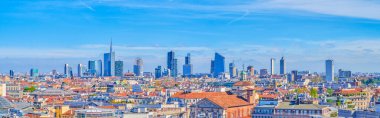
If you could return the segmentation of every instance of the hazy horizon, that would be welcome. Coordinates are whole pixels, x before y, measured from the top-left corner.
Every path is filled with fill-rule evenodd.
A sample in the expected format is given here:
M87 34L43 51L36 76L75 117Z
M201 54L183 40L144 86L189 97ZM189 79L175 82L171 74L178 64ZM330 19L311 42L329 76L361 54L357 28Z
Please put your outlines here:
M27 72L32 68L37 68L42 72L50 72L53 68L62 73L64 64L71 64L75 73L77 64L81 63L87 65L87 60L103 60L103 53L109 52L109 44L112 37L117 60L124 60L124 72L131 71L136 58L141 57L144 61L144 71L154 72L154 68L159 65L166 67L166 60L167 52L171 50L175 51L178 62L178 69L182 74L182 67L186 53L191 53L195 73L208 73L210 69L210 61L213 57L215 52L219 52L226 57L226 70L230 62L234 61L240 71L244 63L245 66L252 65L257 69L270 68L270 58L276 58L276 73L279 73L279 61L282 56L286 57L287 71L296 70L309 70L313 72L324 72L326 59L333 59L335 63L335 70L341 69L350 70L354 72L379 72L380 56L380 2L368 0L359 1L355 0L338 1L318 0L301 1L293 0L221 0L217 2L212 0L194 1L170 0L125 1L113 0L78 0L71 1L2 1L0 13L0 73L8 73L11 69L17 72Z

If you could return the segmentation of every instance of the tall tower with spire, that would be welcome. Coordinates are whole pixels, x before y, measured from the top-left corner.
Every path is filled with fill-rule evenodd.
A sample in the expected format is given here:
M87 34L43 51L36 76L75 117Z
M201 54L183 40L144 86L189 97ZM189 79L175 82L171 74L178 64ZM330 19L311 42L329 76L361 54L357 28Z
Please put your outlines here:
M110 48L110 52L109 53L105 53L104 56L104 76L114 76L115 74L115 52L113 50L113 43L111 38Z

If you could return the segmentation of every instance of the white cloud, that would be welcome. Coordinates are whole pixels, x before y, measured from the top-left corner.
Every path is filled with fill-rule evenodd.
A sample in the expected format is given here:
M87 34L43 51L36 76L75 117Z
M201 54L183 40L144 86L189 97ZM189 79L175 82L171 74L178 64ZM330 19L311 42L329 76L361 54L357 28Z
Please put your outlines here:
M380 13L379 15L380 8L380 4L378 1L370 0L270 0L261 4L264 6L262 7L271 9L274 8L299 10L324 14L342 16L343 16L372 19L380 20Z
M210 48L206 47L200 47L186 46L172 47L154 46L126 46L114 45L113 48L115 48L117 50L159 50L168 51L172 50L177 51L207 51L211 50ZM86 45L83 45L79 47L90 49L104 48L103 49L109 48L109 45L97 44L90 44Z

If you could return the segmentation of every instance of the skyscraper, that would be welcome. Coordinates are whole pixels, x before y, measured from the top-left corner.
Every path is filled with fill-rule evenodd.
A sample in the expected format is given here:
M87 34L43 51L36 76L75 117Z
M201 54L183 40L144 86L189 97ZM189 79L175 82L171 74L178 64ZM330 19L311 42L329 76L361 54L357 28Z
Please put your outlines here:
M68 77L73 77L73 72L72 67L69 67L68 71L69 69L68 73Z
M12 78L14 77L14 70L10 70L9 74L11 79Z
M123 67L123 61L115 61L115 76L122 77L123 77L123 72L124 74Z
M351 71L343 70L344 69L339 69L338 73L338 77L341 78L349 78L353 75L351 75Z
M334 61L330 59L325 61L326 67L326 79L325 77L326 82L333 82L334 80Z
M167 68L170 69L170 75L173 77L177 77L178 72L177 65L177 59L175 57L175 53L173 51L169 51L171 52L168 52L167 59Z
M271 68L270 72L272 72L269 74L274 75L275 73L274 67L275 68L274 62L275 64L275 59L273 58L271 58L270 63Z
M301 77L297 76L299 75L298 72L297 70L293 70L292 72L291 70L291 76L294 78L290 78L292 81L289 81L289 79L288 80L289 82L298 81L300 79L302 79L302 74L301 76L300 74Z
M136 62L133 68L134 72L135 75L138 76L143 76L143 60L140 58L138 58L137 57Z
M103 73L102 68L102 60L90 60L88 63L88 71L91 76L95 76L99 77L97 76L102 76L102 71Z
M286 73L286 65L284 57L282 57L280 61L280 74L283 75Z
M115 74L115 52L113 52L112 47L112 40L110 46L110 51L109 53L105 53L104 56L104 76L114 76Z
M233 78L237 76L237 69L234 63L235 62L233 62L229 64L229 68L230 78Z
M39 73L38 69L36 69L32 68L30 71L30 77L38 77Z
M64 75L67 77L71 77L70 74L70 69L68 68L70 68L69 64L65 64L64 67Z
M218 77L218 75L224 73L225 71L225 57L218 53L215 53L215 55L213 63L213 72L214 70L213 75L214 77Z
M260 76L263 77L267 76L268 74L268 70L266 69L260 69Z
M155 68L155 76L156 80L157 78L161 78L162 76L162 67L161 66L157 66L159 67Z
M248 66L247 69L249 76L254 76L255 73L254 68L253 66Z
M78 74L77 72L78 76L78 77L82 77L84 72L85 72L85 68L84 65L80 64L79 63L77 68L78 70Z
M183 75L186 76L191 76L193 71L192 69L191 58L190 54L189 52L185 58L185 64L183 66Z

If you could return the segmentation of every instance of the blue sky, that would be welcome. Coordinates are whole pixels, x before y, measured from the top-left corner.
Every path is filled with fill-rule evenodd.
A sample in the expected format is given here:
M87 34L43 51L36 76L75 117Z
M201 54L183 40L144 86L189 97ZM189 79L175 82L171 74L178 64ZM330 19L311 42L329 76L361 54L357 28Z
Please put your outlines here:
M86 64L88 60L102 59L102 53L107 52L110 39L113 39L115 47L117 60L125 61L125 70L131 70L135 58L142 57L144 61L146 71L152 71L156 65L165 65L166 52L173 50L177 52L180 68L184 61L184 57L187 52L192 53L195 72L209 72L209 66L214 52L219 52L226 56L226 62L235 61L240 69L242 64L251 65L258 69L269 68L269 58L276 58L278 62L282 55L287 59L288 70L308 70L320 72L324 72L324 59L334 58L336 69L342 68L359 72L379 72L380 56L380 2L373 0L339 0L332 2L328 0L310 0L304 1L292 0L178 0L81 0L53 1L5 0L0 3L0 39L1 43L0 50L0 72L6 73L10 68L18 72L26 72L31 68L39 68L43 73L55 69L62 72L65 62L73 66L79 63Z

